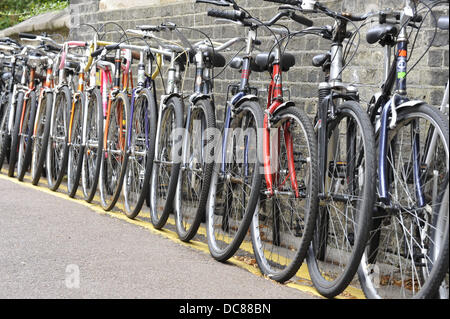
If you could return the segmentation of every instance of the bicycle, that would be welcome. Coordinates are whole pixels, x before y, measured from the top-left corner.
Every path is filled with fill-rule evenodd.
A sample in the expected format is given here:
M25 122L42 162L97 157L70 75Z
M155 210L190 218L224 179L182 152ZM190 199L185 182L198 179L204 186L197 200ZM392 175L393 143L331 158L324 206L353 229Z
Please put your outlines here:
M250 226L253 251L259 268L263 274L279 282L286 282L298 271L305 257L313 235L318 201L317 164L317 148L314 130L311 122L304 110L296 107L295 103L285 98L282 83L282 75L295 65L295 58L292 54L286 53L282 46L290 34L290 30L271 27L284 17L289 17L304 26L312 26L312 21L289 10L282 10L269 21L259 26L268 29L275 39L270 51L257 54L254 59L256 66L253 71L271 73L271 82L268 87L267 107L264 113L263 126L263 155L264 177L256 209ZM238 65L242 62L238 59Z
M140 46L120 43L108 46L108 49L116 48L132 50L134 56L139 59L137 85L131 92L131 105L127 132L128 136L126 141L128 161L126 168L124 166L125 174L123 185L123 189L125 213L129 218L134 219L139 213L145 200L148 196L148 188L155 150L154 147L156 136L157 115L156 104L156 93L154 80L160 71L161 58L158 53L156 59L148 46ZM126 32L140 35L144 37L151 37L151 34L142 30L127 30ZM154 61L156 61L157 67L154 73L152 67ZM146 61L148 66L148 72L145 71Z
M129 121L130 103L128 95L129 83L131 76L131 51L127 50L124 51L124 63L122 63L122 51L118 49L114 43L109 45L92 53L91 56L95 57L104 52L103 57L110 50L114 49L116 51L114 61L113 70L112 88L108 94L106 94L107 86L102 86L102 97L104 109L104 116L103 125L104 129L103 138L103 148L101 158L99 181L101 203L104 210L109 211L113 209L119 198L122 187L129 156L128 155L127 144L129 128ZM111 78L111 69L107 67L101 75L107 77L100 80L106 84L107 78ZM122 77L122 65L124 68Z
M233 10L228 11L208 10L208 16L230 20L249 28L248 34L246 38L246 48L242 63L238 63L234 66L241 70L241 79L239 85L230 85L228 89L224 124L221 137L221 145L217 145L218 152L214 152L215 160L211 180L211 184L206 207L206 229L208 245L211 256L218 261L223 262L232 257L239 248L248 230L257 205L262 179L262 134L263 117L256 90L251 88L249 84L250 72L255 65L251 56L255 45L260 43L256 38L256 30L259 25L252 20L234 1L199 0L195 3L204 3L222 6L232 6ZM229 93L233 95L230 99ZM229 65L233 67L233 62Z
M448 188L449 130L448 119L438 110L419 100L410 100L407 94L408 39L407 26L413 27L422 20L414 3L406 0L403 10L399 12L388 10L377 13L380 25L369 30L366 38L369 43L373 44L378 42L385 47L385 79L381 92L372 97L368 111L376 132L378 155L378 191L370 237L358 271L358 275L363 291L368 298L428 298L434 296L448 269L448 240L446 245L447 257L440 255L436 239L448 236L448 211L445 218L442 213L433 214L440 205L441 194ZM392 48L396 49L392 57ZM446 264L447 270L441 266Z
M17 59L15 55L22 47L16 42L8 39L4 39L1 49L9 53L9 56L3 55L3 61L10 60L8 65L11 71L2 74L2 81L4 84L4 92L2 92L2 108L1 112L2 116L0 119L0 171L2 168L6 158L10 159L11 155L11 148L12 136L14 132L14 127L16 116L17 105L21 105L23 102L23 95L16 92L16 84L19 82L25 83L26 79L24 74L19 74L16 69L22 64L21 58ZM11 175L11 169L8 169L8 175ZM24 68L22 65L22 73ZM16 78L20 75L20 79Z
M344 44L346 40L350 41L358 34L348 30L348 24L365 20L369 15L359 16L347 13L334 12L319 2L310 0L300 1L291 1L281 0L276 2L286 4L283 9L307 13L321 13L334 19L334 26L310 27L298 32L299 35L308 34L317 35L331 41L330 52L313 57L313 66L322 68L326 81L319 83L319 97L318 108L314 123L317 136L318 162L319 203L314 234L308 252L306 260L310 276L315 287L322 295L331 298L341 293L350 283L356 273L368 239L374 203L376 165L375 148L375 139L370 119L359 103L359 94L355 86L342 82L342 74L349 62L344 60Z
M51 120L54 104L54 64L61 47L55 41L48 37L24 33L20 33L19 36L21 39L40 42L44 45L46 50L40 58L41 61L46 70L46 75L40 90L35 121L33 124L31 168L32 185L37 185L41 177L47 157L47 151L51 125Z
M178 237L185 242L190 241L196 234L201 223L205 218L205 208L211 181L212 171L214 163L213 153L214 142L214 134L216 127L216 112L214 103L212 69L225 66L225 58L220 53L234 44L243 40L242 38L234 38L219 46L215 47L207 40L190 45L190 52L194 57L196 79L194 85L194 93L190 95L185 122L185 131L182 143L182 161L176 189L174 212Z

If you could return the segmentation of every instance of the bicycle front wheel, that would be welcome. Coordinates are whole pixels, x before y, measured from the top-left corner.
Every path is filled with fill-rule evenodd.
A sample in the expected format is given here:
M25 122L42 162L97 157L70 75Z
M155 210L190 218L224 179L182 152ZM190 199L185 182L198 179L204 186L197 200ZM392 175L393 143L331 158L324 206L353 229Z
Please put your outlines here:
M31 166L32 184L37 185L41 177L47 155L48 139L49 141L51 119L53 104L53 92L44 92L40 102L36 116L35 127L35 132L33 135L34 139L32 153Z
M178 178L181 160L183 121L183 103L180 98L175 96L168 99L160 115L159 122L159 126L156 141L156 149L151 178L150 201L150 209L152 225L157 229L161 229L167 222L169 214L173 212L173 204Z
M116 96L112 102L110 110L105 125L105 138L100 171L100 191L101 203L104 210L108 211L113 209L119 198L123 182L128 161L127 143L129 119L129 101L128 96L122 92Z
M317 208L318 189L317 172L317 143L311 121L303 111L295 107L291 107L276 113L277 122L271 123L273 129L267 134L270 134L272 192L268 189L266 181L261 189L258 209L254 216L251 224L253 249L257 262L262 273L279 282L284 282L294 276L300 267L306 255L313 234Z
M9 157L9 151L11 144L11 137L9 133L8 126L9 119L11 110L11 93L9 96L8 103L3 104L1 105L2 109L0 121L0 172L4 162L7 157Z
M26 104L24 104L24 92L19 92L17 96L16 108L15 121L13 131L11 135L11 145L9 161L9 165L8 176L13 177L14 175L17 158L18 153L19 137L21 122L23 112L25 112L24 107L26 107Z
M84 94L80 93L76 98L74 104L73 113L70 118L69 125L69 136L68 143L69 149L68 154L67 177L67 190L69 197L73 198L76 194L80 182L84 148L83 143L83 121L84 99Z
M94 199L97 189L99 178L103 148L103 109L101 95L99 89L95 88L89 94L86 110L87 114L84 118L85 142L85 146L83 154L82 172L81 181L84 198L85 201L90 202Z
M48 186L52 191L56 191L59 187L66 172L69 148L68 143L68 135L69 121L71 106L71 94L69 89L66 85L57 94L53 112L52 112L50 133L47 150L46 167Z
M215 143L213 132L216 127L215 115L212 103L209 99L202 99L197 101L190 111L190 116L186 125L186 132L183 142L183 157L182 166L180 170L176 193L175 204L176 228L178 236L181 240L186 242L192 239L195 235L205 214L205 210L207 198L210 186L212 171L214 164L214 154L211 154Z
M129 149L129 158L123 186L125 212L128 217L132 219L138 215L147 196L155 151L155 144L157 124L157 117L156 104L153 92L148 89L143 89L135 99L132 109L130 128Z
M387 175L388 199L378 205L368 246L360 266L359 275L362 288L368 298L428 298L434 296L448 270L448 210L435 209L442 204L442 194L448 186L449 156L449 130L448 121L441 112L427 105L423 105L400 109L395 128L389 130L386 139L387 151L385 160Z
M319 209L317 214L315 230L308 254L307 263L310 275L314 285L321 294L329 298L334 297L344 291L351 282L357 271L368 238L375 199L376 185L376 172L375 141L371 122L366 112L356 102L351 101L341 104L336 111L336 118L330 121L327 126L327 157L319 159L319 169L323 172L320 181L322 189L319 194Z
M23 181L24 177L26 173L29 169L31 159L32 151L32 145L33 141L32 137L33 133L33 125L35 120L37 107L36 102L36 94L33 90L29 96L26 102L26 110L24 116L22 129L20 134L19 143L19 151L17 164L18 178L19 181Z
M218 156L213 170L211 184L206 211L207 217L206 224L208 245L212 257L220 262L224 262L233 256L239 248L247 233L257 206L263 171L261 164L262 152L262 135L263 117L261 109L258 103L251 101L247 101L242 104L231 120L230 125L225 128L223 136L223 143L221 152L217 152Z

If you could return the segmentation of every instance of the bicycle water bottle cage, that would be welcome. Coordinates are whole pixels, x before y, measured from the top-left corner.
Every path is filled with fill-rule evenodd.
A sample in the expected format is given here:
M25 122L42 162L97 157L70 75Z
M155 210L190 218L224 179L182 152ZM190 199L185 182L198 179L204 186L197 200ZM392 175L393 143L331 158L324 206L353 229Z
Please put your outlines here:
M384 24L382 25L378 25L368 30L367 34L366 35L366 39L369 44L373 44L377 42L378 42L383 46L387 45L392 46L394 46L396 42L395 43L394 37L397 35L398 31L396 26L394 25L388 24Z

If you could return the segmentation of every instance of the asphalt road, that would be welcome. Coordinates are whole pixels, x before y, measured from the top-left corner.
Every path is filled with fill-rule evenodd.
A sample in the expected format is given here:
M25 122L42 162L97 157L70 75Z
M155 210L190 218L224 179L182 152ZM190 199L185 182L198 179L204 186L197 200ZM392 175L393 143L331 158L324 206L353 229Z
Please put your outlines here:
M229 298L268 299L301 299L318 298L312 294L285 286L263 278L231 263L224 264L215 261L205 252L182 244L175 240L117 218L99 213L80 203L50 194L28 184L20 184L1 175L0 180L0 298L136 298L165 299L222 299Z

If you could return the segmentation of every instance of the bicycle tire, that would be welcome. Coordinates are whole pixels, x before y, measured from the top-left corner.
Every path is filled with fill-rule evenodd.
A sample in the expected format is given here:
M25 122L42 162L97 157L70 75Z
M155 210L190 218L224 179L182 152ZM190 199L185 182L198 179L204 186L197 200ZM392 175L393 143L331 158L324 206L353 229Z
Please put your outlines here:
M102 207L106 211L112 210L118 201L121 191L129 155L127 148L129 117L130 106L128 97L126 93L120 91L116 96L111 106L111 110L108 116L110 121L108 126L104 128L107 148L103 147L101 167L100 168L100 194Z
M53 92L44 92L41 101L39 108L38 106L39 111L36 115L36 119L34 127L36 131L33 135L34 139L31 163L31 170L32 184L37 185L40 180L46 159L48 143L50 132L51 117L53 105Z
M10 107L12 99L10 94L8 99L8 103L2 106L6 109L2 113L2 117L0 120L0 171L1 171L6 158L10 159L9 158L9 151L11 144L11 137L8 130L8 123L11 110L11 107Z
M72 106L71 103L72 99L70 90L67 86L63 86L59 92L55 95L55 101L52 113L49 139L48 142L46 160L46 167L48 186L50 190L57 191L63 179L66 174L69 149L68 140L68 132L70 115Z
M253 217L251 226L252 242L253 249L258 266L262 273L275 281L283 283L295 275L305 259L314 230L318 202L317 155L317 143L313 127L310 120L304 111L293 106L281 110L273 116L279 120L270 124L278 130L273 139L278 145L278 150L276 154L272 154L271 161L279 158L276 177L283 182L279 184L274 180L274 192L273 196L266 195L267 188L265 180L261 189L258 208ZM289 168L288 157L288 149L286 138L286 134L292 138L292 152L296 176L297 189L302 190L296 198L296 192L288 178L292 168ZM286 191L293 194L286 196Z
M315 231L307 256L307 265L312 282L319 293L328 298L332 298L343 292L351 282L356 273L368 239L375 199L376 183L376 171L375 140L371 122L367 114L356 101L348 101L341 104L336 111L336 118L327 124L327 148L335 147L334 152L329 152L325 163L321 163L319 158L319 165L324 165L326 181L323 198L319 197L321 201L317 214ZM344 130L345 136L340 134Z
M263 169L261 164L262 152L262 136L260 132L263 125L263 115L260 105L254 101L244 101L235 113L226 134L225 153L225 171L221 173L222 167L222 151L218 152L218 156L214 166L206 210L206 225L208 246L211 256L219 262L224 262L231 258L239 248L247 233L258 202L259 193L261 186ZM234 194L233 189L240 187ZM245 143L239 147L236 143ZM238 149L245 150L238 153ZM242 176L236 177L240 172ZM242 128L240 132L236 128ZM246 155L252 157L246 159ZM234 156L239 157L237 161ZM237 205L235 209L232 204Z
M183 128L183 102L181 98L177 96L172 96L167 100L158 120L159 125L156 139L155 158L153 165L151 177L150 195L151 209L150 207L151 222L156 229L162 229L167 221L169 216L173 211L173 202L177 185L181 159L181 149L175 149L181 145L182 141L181 131Z
M99 180L100 171L103 148L103 120L104 122L102 101L100 91L97 87L89 93L89 97L86 109L87 114L85 118L84 126L85 128L84 139L85 143L83 160L81 181L84 198L85 201L90 203L94 198L96 193Z
M152 170L155 151L155 146L157 123L157 118L156 103L153 92L147 88L142 90L135 99L134 105L134 109L130 117L129 138L130 145L128 145L129 153L129 158L123 185L124 202L125 212L128 218L134 219L139 213L147 196L150 178Z
M11 136L11 145L9 159L8 176L13 178L15 171L18 152L19 138L19 134L22 116L24 105L24 92L19 92L17 96L15 120L13 130Z
M84 150L83 141L83 121L84 99L84 94L80 93L78 96L74 106L72 118L72 127L69 126L70 134L68 157L67 168L67 192L69 197L74 198L78 190L81 174Z
M210 187L212 172L214 165L214 158L213 147L215 142L212 130L216 128L216 124L214 108L211 99L204 98L197 101L191 110L190 125L186 129L185 142L183 142L183 162L179 175L179 179L177 185L175 201L175 213L176 229L179 239L184 242L190 241L196 234L205 214L207 200ZM198 125L200 125L200 135L194 132L196 127L198 133ZM201 173L197 172L199 164L201 167ZM197 152L193 145L197 145ZM182 199L186 197L186 202ZM195 121L199 121L196 125Z
M19 151L17 167L18 175L17 177L19 181L23 181L25 175L29 168L31 159L32 151L32 145L33 141L32 137L33 133L33 125L35 120L37 107L36 104L36 91L31 91L29 97L27 101L29 104L26 109L26 113L24 119L24 125L20 136L19 145Z
M433 181L431 171L437 172L435 181L438 190L446 188L442 186L449 182L442 179L448 174L449 164L449 128L448 121L440 111L425 104L400 109L397 114L397 120L395 128L389 130L386 145L388 145L387 162L389 172L390 198L390 205L398 208L392 212L380 207L374 220L368 247L362 259L358 273L361 285L366 297L371 299L392 298L420 299L425 298L433 298L448 268L448 214L441 234L435 234L432 212L438 204L432 204L433 197L431 193ZM429 164L420 162L420 179L423 184L421 188L425 201L425 206L421 207L417 200L416 194L411 194L415 188L411 170L413 166L412 147L406 144L413 134L418 134L419 141L425 141L422 148L421 143L418 144L418 152L424 151L424 155L418 153L419 159L424 159L428 140L421 137L420 132L429 132L432 124L432 132L437 132L439 137L433 159ZM447 239L437 255L432 257L427 253L433 245L433 241L436 235ZM423 122L430 122L429 126ZM399 139L402 144L398 144Z

